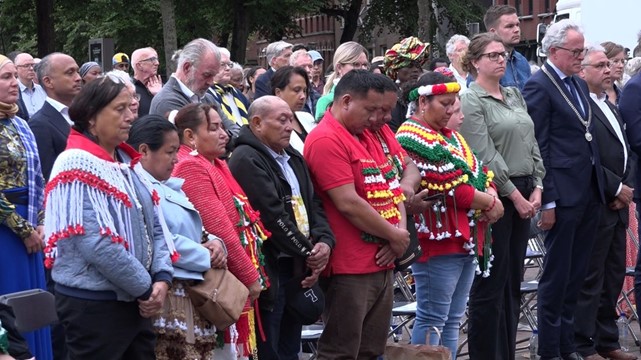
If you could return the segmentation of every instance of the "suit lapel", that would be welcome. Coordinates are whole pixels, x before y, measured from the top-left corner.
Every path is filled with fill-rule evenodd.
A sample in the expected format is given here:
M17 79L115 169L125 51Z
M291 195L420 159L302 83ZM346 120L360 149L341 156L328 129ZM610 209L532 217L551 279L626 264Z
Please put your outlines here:
M59 111L56 110L50 103L45 101L42 109L50 120L53 126L52 127L56 129L60 135L66 139L68 137L70 129L70 125L69 124Z
M23 120L28 121L30 117L26 105L23 100L22 90L19 90L19 94L18 103L19 111L18 116L22 118Z
M593 113L597 120L603 124L614 137L618 139L618 137L615 130L610 122L607 117L593 99L590 99L590 103L593 109Z
M172 76L171 76L168 81L168 83L171 83L171 85L175 92L179 94L190 103L191 103L191 99L187 97L188 96L184 94L177 80Z

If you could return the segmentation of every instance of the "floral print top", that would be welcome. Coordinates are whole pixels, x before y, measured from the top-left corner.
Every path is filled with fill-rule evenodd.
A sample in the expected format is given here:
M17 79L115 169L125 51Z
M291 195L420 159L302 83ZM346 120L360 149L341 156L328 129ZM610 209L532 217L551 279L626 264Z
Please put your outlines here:
M26 151L18 132L10 120L5 118L0 120L0 191L15 188L27 186L27 160L25 154ZM0 193L0 223L7 226L22 239L27 238L34 229L29 222L15 211L15 205L8 200L4 194ZM40 211L38 219L39 224L44 223L44 212Z

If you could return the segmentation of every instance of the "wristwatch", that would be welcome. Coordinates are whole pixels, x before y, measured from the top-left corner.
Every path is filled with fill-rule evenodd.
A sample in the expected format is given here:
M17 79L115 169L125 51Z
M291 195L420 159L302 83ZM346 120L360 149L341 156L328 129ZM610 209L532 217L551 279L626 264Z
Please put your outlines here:
M541 185L536 185L535 187L541 190L542 192L544 189L542 185Z

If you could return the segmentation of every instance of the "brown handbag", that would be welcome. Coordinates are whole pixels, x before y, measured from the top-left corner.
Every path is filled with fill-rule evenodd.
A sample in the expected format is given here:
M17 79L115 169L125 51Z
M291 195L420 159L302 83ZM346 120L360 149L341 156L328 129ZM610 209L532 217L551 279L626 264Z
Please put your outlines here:
M384 356L384 360L451 360L452 356L449 348L442 346L441 332L438 328L433 327L429 330L434 330L439 338L439 345L411 344L390 343L386 345ZM426 343L429 339L429 331L426 337Z
M239 318L243 310L248 298L249 292L248 288L241 282L227 269L209 269L204 275L204 280L186 289L194 307L199 314L210 322L219 330L223 330L236 322Z
M451 360L451 352L449 349L439 345L438 346L391 343L386 345L385 354L384 359L389 360Z

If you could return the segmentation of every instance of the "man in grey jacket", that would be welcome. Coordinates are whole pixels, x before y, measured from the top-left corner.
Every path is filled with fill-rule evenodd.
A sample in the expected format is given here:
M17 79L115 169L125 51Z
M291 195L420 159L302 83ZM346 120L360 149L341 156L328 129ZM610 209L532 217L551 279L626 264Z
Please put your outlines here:
M221 53L218 47L210 41L202 38L198 38L190 42L174 54L172 60L177 62L177 69L160 91L154 97L151 102L149 113L167 117L172 110L179 110L186 105L192 103L200 103L215 104L215 99L207 91L214 82L214 78L220 69ZM239 126L220 111L218 112L223 122L224 127L233 138L238 134Z

